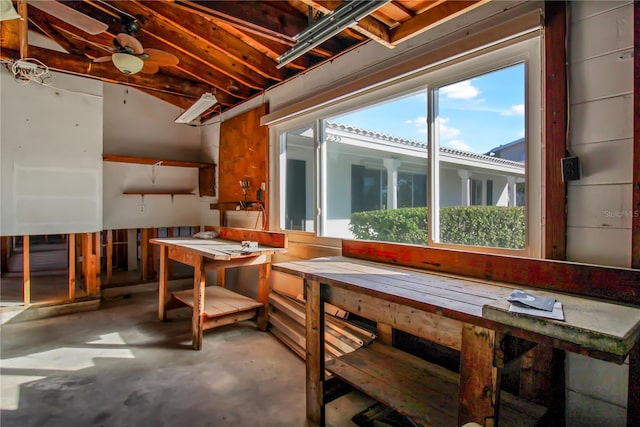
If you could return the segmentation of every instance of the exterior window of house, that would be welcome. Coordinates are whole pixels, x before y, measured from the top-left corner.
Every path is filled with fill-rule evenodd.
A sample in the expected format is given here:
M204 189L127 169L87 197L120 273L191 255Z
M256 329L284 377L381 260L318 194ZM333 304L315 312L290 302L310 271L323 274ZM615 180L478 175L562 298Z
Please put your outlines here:
M471 196L470 205L482 205L483 198L482 197L482 192L483 180L473 179L470 181L471 187Z
M539 257L541 228L541 102L540 39L533 37L447 65L319 109L273 128L280 139L280 223L284 230L312 232L316 238L352 238L440 246L461 245L483 251L518 253Z
M280 191L284 198L284 214L281 218L281 228L285 230L314 231L315 227L314 209L315 205L315 191L314 186L315 178L315 131L313 125L309 125L282 133L280 144L280 152L281 164L285 165Z

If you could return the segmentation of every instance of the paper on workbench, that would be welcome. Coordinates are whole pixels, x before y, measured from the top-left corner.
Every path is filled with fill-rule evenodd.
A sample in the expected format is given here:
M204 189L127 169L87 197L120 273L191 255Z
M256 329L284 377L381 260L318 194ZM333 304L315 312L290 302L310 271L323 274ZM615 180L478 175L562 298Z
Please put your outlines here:
M510 304L509 312L534 316L558 320L564 320L564 314L562 304L558 301L556 301L553 306L553 311L542 310L534 308L515 302Z
M512 303L517 303L523 306L527 306L535 309L549 311L553 311L556 300L553 298L545 297L538 295L534 294L530 292L519 290L514 290L509 297L508 301Z

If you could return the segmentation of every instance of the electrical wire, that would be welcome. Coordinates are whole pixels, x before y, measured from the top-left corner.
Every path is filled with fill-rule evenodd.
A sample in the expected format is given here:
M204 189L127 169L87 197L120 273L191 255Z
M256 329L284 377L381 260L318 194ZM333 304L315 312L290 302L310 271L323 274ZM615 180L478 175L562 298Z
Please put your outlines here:
M45 84L45 81L51 79L51 74L48 67L43 63L37 59L33 58L25 58L14 61L10 68L10 72L13 74L15 82L25 85L32 81Z

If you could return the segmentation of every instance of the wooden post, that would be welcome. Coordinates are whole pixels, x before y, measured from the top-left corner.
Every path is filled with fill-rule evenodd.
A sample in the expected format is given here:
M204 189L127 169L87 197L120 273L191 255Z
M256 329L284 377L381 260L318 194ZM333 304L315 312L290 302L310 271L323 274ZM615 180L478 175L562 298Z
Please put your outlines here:
M1 267L1 271L4 272L8 271L8 264L12 249L12 238L7 236L0 237L0 241L1 261L0 259Z
M638 420L640 420L640 343L636 343L629 356L629 366L627 412L627 427L637 426Z
M23 303L25 307L31 304L31 293L30 270L30 243L28 235L24 235L23 238Z
M149 229L143 228L141 231L141 243L140 241L141 248L140 252L141 278L143 281L149 279L148 262L147 262L149 247Z
M107 230L107 237L106 256L107 262L106 266L107 274L106 279L108 284L112 284L113 262L113 234L112 230Z
M308 420L322 426L325 424L324 392L324 372L325 368L324 353L324 314L322 286L318 281L305 279L304 284L306 305L306 411Z
M564 426L565 392L564 360L565 356L564 351L554 349L549 345L538 344L522 356L521 363L519 396L542 405L548 408L548 414L543 425L556 426Z
M393 328L389 324L378 322L376 330L379 342L389 345L393 345Z
M266 331L268 327L269 314L268 310L269 302L269 280L271 269L271 263L269 259L269 262L259 265L258 290L258 301L264 305L258 309L257 324L259 330Z
M194 350L199 350L202 348L203 330L205 286L206 277L205 275L204 262L202 256L198 256L194 268L194 288L193 305L192 328L192 341Z
M465 324L462 331L462 346L460 356L460 382L458 425L463 425L469 422L475 422L487 427L497 426L499 394L499 370L493 366L495 339L495 331L477 326Z
M69 234L68 237L68 290L69 300L71 301L75 300L76 296L75 294L76 288L76 243L75 234Z
M149 244L149 268L150 280L156 279L159 266L159 259L156 252L157 246L153 244ZM149 235L149 239L158 238L158 228L151 228Z
M174 274L174 263L170 260L168 260L167 264L168 272L168 276L169 278L173 278ZM174 237L175 235L174 231L174 227L169 227L167 231L167 236L170 237ZM162 274L161 271L162 271L162 267L160 267L160 274Z
M168 289L168 264L171 262L168 258L168 247L165 245L160 245L160 266L159 289L158 312L159 320L166 321L166 315L165 304L167 299Z
M94 254L94 265L93 263L94 268L93 273L95 278L94 295L100 295L101 281L101 233L97 231L94 235L94 242L93 246Z

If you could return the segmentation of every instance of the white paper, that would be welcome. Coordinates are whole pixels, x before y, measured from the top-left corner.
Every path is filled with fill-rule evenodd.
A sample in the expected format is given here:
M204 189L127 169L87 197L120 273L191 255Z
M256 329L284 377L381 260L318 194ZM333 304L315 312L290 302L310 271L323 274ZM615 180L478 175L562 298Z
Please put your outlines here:
M534 316L558 320L564 320L564 316L562 304L561 302L556 301L553 308L553 311L548 311L536 309L516 304L510 304L509 312Z

